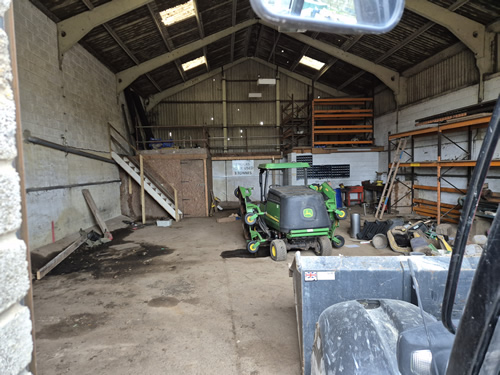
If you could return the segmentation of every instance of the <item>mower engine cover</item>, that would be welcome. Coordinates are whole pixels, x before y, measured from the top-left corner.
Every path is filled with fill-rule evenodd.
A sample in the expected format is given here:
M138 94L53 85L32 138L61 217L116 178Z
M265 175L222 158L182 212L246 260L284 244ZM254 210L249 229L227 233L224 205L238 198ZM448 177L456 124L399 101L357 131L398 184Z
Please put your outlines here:
M330 219L324 201L322 194L307 187L303 186L289 186L285 187L276 187L269 190L267 205L267 210L268 214L265 219L271 223L279 219L280 232L288 233L292 230L327 228L331 226Z

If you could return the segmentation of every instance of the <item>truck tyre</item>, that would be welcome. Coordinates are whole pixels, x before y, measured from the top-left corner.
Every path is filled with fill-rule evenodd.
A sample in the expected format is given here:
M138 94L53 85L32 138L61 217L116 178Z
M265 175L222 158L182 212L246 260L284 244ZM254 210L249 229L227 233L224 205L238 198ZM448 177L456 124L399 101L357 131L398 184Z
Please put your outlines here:
M271 258L275 261L282 261L286 260L287 256L287 251L285 242L282 240L276 239L272 241L271 240L270 249L270 254Z
M318 237L319 249L316 254L319 256L331 256L333 252L332 243L329 238L330 237L324 236Z

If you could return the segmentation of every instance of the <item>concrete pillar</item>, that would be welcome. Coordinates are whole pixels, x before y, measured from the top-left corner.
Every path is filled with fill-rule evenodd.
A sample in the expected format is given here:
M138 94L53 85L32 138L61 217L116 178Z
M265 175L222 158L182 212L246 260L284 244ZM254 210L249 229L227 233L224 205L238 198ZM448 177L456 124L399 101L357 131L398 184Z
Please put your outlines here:
M25 374L32 359L33 343L31 334L32 326L30 311L26 305L26 296L30 288L30 283L25 243L16 237L21 225L21 192L19 175L13 166L17 155L16 142L16 132L17 128L15 94L12 88L12 79L18 78L11 66L9 46L9 35L14 41L13 12L9 11L10 1L2 1L0 5L0 16L7 21L1 26L0 33L0 178L0 327L0 372L4 375L12 375Z

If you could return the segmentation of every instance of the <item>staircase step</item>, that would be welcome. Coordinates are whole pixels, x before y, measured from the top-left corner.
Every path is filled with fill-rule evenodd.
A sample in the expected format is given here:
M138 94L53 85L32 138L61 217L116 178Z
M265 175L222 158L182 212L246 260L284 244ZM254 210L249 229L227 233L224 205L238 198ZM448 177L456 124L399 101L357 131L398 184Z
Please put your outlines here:
M157 186L150 180L146 176L144 179L146 192L152 197L175 219L176 212L175 211L175 202L172 202L165 194L161 192L161 189ZM125 157L121 157L114 152L112 152L112 157L118 164L124 170L138 183L141 181L140 176L140 170L131 162ZM183 217L183 214L181 210L178 210L179 218Z

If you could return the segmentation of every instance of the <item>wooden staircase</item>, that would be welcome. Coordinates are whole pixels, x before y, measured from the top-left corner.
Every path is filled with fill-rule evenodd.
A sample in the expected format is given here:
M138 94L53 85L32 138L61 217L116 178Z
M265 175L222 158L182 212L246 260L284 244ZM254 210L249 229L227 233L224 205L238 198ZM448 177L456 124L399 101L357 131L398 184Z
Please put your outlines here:
M152 176L144 170L144 190L173 218L177 221L181 219L183 214L181 210L178 209L178 203L176 206L177 198L177 192L175 189L173 195L160 183ZM134 160L128 156L124 155L119 155L112 150L111 156L122 169L140 185L141 185L141 177L140 168Z

